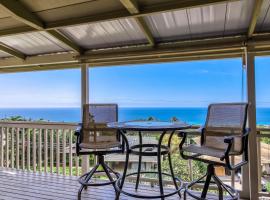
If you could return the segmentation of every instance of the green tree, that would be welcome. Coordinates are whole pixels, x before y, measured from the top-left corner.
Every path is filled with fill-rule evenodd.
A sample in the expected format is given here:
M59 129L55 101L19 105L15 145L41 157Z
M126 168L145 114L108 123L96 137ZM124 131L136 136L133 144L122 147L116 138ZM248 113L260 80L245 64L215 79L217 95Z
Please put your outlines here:
M29 121L27 120L21 116L12 116L7 118L5 118L0 120L13 121Z
M155 121L157 119L155 117L151 116L149 117L148 117L146 121Z
M191 165L191 171L193 178L194 179L198 178L204 175L206 171L206 165L200 162L194 161L189 161L185 160L180 156L179 149L179 144L181 140L177 135L174 135L171 141L171 158L175 175L176 176L185 181L191 181L190 171L189 166L190 163ZM169 162L167 158L162 162L162 167L164 171L169 172ZM164 136L164 143L167 145L169 137L169 133L168 135ZM192 140L192 138L189 139Z
M176 117L175 116L171 118L170 121L173 122L179 122L180 120Z

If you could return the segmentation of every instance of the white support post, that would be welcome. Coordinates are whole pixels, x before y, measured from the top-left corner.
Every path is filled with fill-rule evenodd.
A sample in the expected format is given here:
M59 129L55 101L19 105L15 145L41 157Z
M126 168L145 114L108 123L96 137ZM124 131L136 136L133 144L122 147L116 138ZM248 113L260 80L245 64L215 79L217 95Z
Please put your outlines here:
M89 75L88 64L82 64L81 67L81 111L84 111L83 110L83 105L89 103ZM82 166L82 172L83 174L87 172L89 169L89 156L87 155L83 155L82 158L82 163L81 168ZM84 112L80 112L82 113Z
M254 199L258 199L259 186L259 182L260 178L258 163L259 161L258 154L257 150L258 152L256 125L256 103L255 80L255 58L254 54L250 53L247 50L245 56L246 57L247 75L247 99L249 104L248 117L248 123L249 127L251 130L249 137L249 160L248 171L249 173L247 175L247 167L244 167L243 174L242 173L243 179L243 194L245 194L245 198ZM247 195L246 197L247 193L249 193L248 196ZM249 176L249 181L248 179Z

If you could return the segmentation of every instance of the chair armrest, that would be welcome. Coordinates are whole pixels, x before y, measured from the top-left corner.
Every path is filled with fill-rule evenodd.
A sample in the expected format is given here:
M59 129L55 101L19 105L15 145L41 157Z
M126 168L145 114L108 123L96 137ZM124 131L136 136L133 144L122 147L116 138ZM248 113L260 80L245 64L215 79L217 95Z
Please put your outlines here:
M82 126L78 126L75 131L74 134L76 137L76 154L79 155L80 155L80 147L79 147L82 137L81 139L82 134L81 136L82 130Z
M178 133L178 137L185 137L187 134L187 132L183 131L179 131Z
M224 143L227 143L228 145L224 153L224 156L219 160L223 161L225 158L227 163L229 159L229 154L231 150L232 146L234 142L234 137L230 136L229 137L225 137L224 139Z
M178 136L181 137L185 136L183 135L185 134L189 135L200 136L202 133L204 129L204 126L202 126L196 129L191 129L193 128L186 130L181 130L178 132Z
M228 137L225 137L224 142L225 143L229 144L234 142L234 137L230 137L232 136Z
M202 132L204 131L205 127L206 126L202 126L198 128L197 131Z
M79 136L80 133L82 128L82 123L79 123L75 130L74 134L75 136Z
M186 141L187 136L187 132L182 131L178 133L178 136L182 137L182 139L179 145L179 149L181 153L182 152L183 146Z
M197 131L179 131L178 136L181 137L182 137L182 139L179 145L180 152L182 150L183 146L184 145L186 141L187 135L198 135L199 132L201 137L202 136L204 131L204 127L205 126L201 127L198 129L194 129ZM196 133L196 134L193 133L197 132Z
M193 131L188 131L184 130L186 131L183 130L179 131L178 136L181 137L182 137L181 143L180 143L179 147L180 151L182 150L183 146L186 141L187 135L200 136L201 138L201 144L202 142L203 136L205 127L203 126L200 127L200 128L192 130Z
M79 135L80 137L81 131L81 127L77 127L74 133L74 135L78 137Z
M247 146L248 140L248 136L250 132L250 128L246 128L244 134L240 135L234 136L225 137L224 142L228 144L226 151L225 149L224 155L221 159L222 162L225 159L226 164L228 168L228 169L232 170L237 169L242 166L248 162L248 151ZM231 165L229 157L229 153L231 150L233 144L236 137L242 139L243 146L244 146L242 150L241 149L242 154L244 151L244 161L241 162L236 165Z
M229 143L227 144L232 143L234 142L234 138L238 137L239 138L243 138L243 139L248 136L250 132L250 128L246 128L244 134L240 135L231 136L225 137L224 142L225 143Z
M250 128L246 128L245 131L245 132L242 137L244 137L248 136L251 130Z

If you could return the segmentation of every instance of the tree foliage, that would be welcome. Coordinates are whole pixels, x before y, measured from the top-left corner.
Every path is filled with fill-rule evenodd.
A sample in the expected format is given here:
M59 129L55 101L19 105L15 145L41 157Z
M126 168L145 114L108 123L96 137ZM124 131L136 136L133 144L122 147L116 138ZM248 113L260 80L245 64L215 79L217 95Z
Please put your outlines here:
M198 178L204 175L206 171L206 165L201 162L184 160L180 155L179 150L179 146L181 138L176 135L174 135L171 142L171 158L175 175L176 176L185 181L191 181L191 176L194 179ZM169 162L167 158L167 156L162 163L162 167L164 171L169 172L170 172L169 167ZM164 137L164 143L167 144L169 139L169 134ZM192 173L192 176L189 174ZM188 163L191 162L190 164ZM191 171L190 169L191 166Z

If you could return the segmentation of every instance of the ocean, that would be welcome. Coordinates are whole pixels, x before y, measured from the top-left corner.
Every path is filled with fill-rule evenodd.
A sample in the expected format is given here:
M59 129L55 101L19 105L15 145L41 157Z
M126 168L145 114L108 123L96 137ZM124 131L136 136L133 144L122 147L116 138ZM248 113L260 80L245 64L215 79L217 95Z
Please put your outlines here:
M163 121L167 121L174 117L179 119L190 124L199 125L203 124L205 120L206 116L207 108L144 108L133 108L119 107L119 121L140 120L144 120L150 117ZM6 118L12 116L21 116L26 119L37 120L42 119L47 121L58 122L80 122L81 118L80 108L0 108L0 119ZM257 125L270 125L270 108L257 108Z

